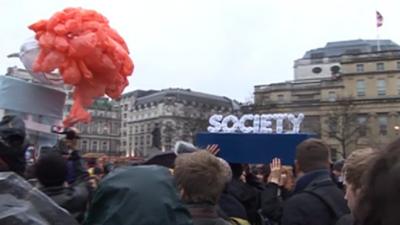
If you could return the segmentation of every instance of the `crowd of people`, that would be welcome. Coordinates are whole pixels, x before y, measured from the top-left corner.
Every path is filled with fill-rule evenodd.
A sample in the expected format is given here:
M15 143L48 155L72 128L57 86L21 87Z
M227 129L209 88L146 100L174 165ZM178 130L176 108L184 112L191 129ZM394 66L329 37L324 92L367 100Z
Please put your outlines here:
M64 138L48 151L44 151L31 162L26 162L25 128L22 120L14 116L5 116L0 123L0 179L10 179L9 173L16 173L21 181L12 180L16 186L23 184L30 193L48 197L40 198L40 207L33 207L32 216L23 216L17 211L17 206L5 201L0 201L0 224L13 224L17 225L70 224L72 219L77 224L96 225L219 225L395 225L400 223L400 216L396 213L400 208L400 139L381 149L367 148L353 151L347 159L332 163L329 148L324 141L313 138L305 140L297 146L294 165L282 165L281 160L277 158L266 164L244 164L227 162L218 157L218 146L213 145L204 150L198 149L173 153L173 160L169 157L167 163L156 160L149 160L142 162L100 162L95 159L87 160L82 158L77 147L79 137L77 129L69 129ZM35 206L39 200L29 197L33 194L16 195L11 186L0 187L0 200L6 195L12 195ZM55 205L68 213L54 222L45 219L56 215L49 214L49 208L44 202Z

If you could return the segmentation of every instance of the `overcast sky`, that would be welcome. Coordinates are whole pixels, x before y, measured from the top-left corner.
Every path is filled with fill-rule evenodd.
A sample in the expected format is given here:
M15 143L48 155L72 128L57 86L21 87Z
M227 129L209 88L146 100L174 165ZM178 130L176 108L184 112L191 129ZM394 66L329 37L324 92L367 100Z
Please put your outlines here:
M26 27L40 19L47 19L55 12L71 6L79 6L96 10L108 18L112 27L122 35L129 46L135 65L135 70L125 91L140 89L159 89L171 87L189 88L193 90L226 96L241 101L248 99L252 95L254 85L285 81L293 79L293 61L302 57L307 50L324 46L326 42L356 39L376 39L375 10L378 9L384 17L384 23L379 33L382 39L391 39L400 44L400 0L394 0L274 0L124 0L0 0L0 74L4 74L8 66L21 65L17 59L7 59L6 55L19 51L20 45L34 33Z

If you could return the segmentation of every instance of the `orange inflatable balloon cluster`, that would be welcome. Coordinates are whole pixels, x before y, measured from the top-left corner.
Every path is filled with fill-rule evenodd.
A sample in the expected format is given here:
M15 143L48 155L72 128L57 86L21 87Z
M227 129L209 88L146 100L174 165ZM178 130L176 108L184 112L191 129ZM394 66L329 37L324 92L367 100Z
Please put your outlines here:
M60 12L55 13L49 20L42 20L28 27L36 33L36 37L39 43L40 51L34 63L33 68L33 72L44 72L48 73L58 68L65 83L75 86L73 96L74 102L68 116L64 120L64 125L68 127L78 122L89 122L91 117L86 108L90 106L95 98L107 95L112 98L117 98L121 95L123 90L128 84L127 76L132 74L134 66L129 54L128 48L124 40L115 30L110 27L107 19L96 11L79 8L68 8Z

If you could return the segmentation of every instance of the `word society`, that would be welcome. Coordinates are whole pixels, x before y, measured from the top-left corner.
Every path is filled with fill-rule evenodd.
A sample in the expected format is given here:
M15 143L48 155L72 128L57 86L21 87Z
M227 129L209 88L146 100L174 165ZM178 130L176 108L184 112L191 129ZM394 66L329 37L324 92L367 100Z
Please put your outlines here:
M209 119L209 124L208 131L214 133L222 132L227 133L234 133L239 131L243 133L274 133L273 125L273 121L275 121L275 133L279 134L286 133L299 133L301 124L304 118L304 114L301 113L297 115L291 114L246 114L239 118L233 115L229 115L224 118L223 115L215 114L217 115L212 115ZM288 120L291 125L291 130L284 131L283 128L284 120ZM248 121L252 121L252 125L249 125Z

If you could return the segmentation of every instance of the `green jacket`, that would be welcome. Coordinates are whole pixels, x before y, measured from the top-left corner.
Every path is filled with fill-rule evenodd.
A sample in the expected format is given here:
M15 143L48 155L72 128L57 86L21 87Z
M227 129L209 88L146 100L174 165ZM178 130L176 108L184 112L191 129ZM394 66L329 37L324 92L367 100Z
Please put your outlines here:
M89 210L85 225L192 225L192 223L189 211L185 208L179 198L173 177L168 169L160 166L131 166L116 169L107 176L104 179L100 184L95 194Z

